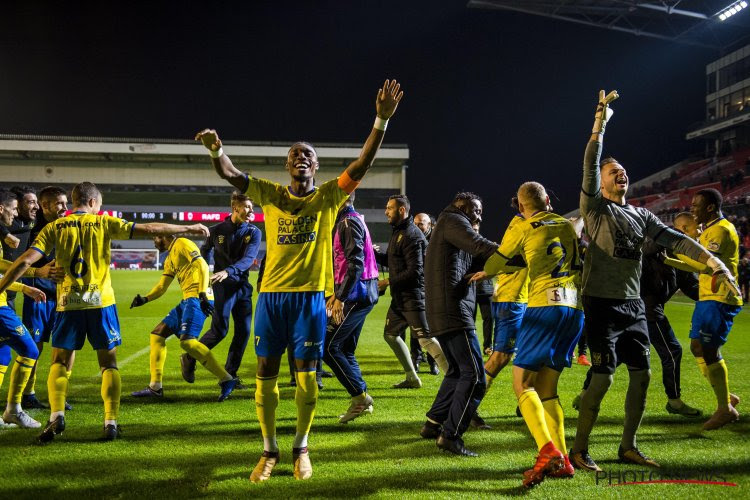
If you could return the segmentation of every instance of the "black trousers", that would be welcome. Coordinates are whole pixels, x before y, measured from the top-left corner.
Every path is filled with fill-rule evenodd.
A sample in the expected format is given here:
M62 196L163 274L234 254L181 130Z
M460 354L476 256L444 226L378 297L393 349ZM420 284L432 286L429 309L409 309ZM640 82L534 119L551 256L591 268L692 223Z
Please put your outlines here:
M681 393L680 386L680 369L682 354L682 347L675 334L667 318L664 317L656 321L647 321L650 340L660 359L662 367L663 383L667 397L671 399L675 399L679 398Z
M477 310L479 310L483 324L482 334L483 332L483 340L482 345L483 349L491 348L493 345L493 336L494 332L491 302L492 296L477 296L476 305L474 312L474 318L476 323Z
M428 418L443 425L443 436L451 440L461 437L468 427L471 419L475 413L486 391L486 380L483 367L482 354L475 330L471 329L446 333L439 336L439 341L449 366L432 406L427 413Z

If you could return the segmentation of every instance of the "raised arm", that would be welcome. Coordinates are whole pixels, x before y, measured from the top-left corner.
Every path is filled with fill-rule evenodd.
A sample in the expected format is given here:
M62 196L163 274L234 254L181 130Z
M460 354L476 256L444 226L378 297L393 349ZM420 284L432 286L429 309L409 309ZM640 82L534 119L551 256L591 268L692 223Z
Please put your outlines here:
M374 125L360 153L360 156L347 167L346 172L353 181L358 182L362 179L371 166L380 147L387 127L387 122L395 112L398 105L403 96L403 91L400 90L400 84L395 80L385 80L383 87L379 90L376 99L376 117Z
M604 133L607 121L611 118L613 111L608 105L613 101L619 97L616 91L612 91L605 95L605 90L600 90L597 107L595 114L595 120L590 138L585 151L583 165L583 175L581 201L581 206L582 212L587 208L592 198L601 198L600 190L601 180L599 166L600 155L601 156Z
M222 143L215 129L204 129L196 134L195 140L200 142L208 149L212 165L219 176L227 181L242 192L246 192L248 185L248 180L246 175L235 167L227 155L223 152Z
M133 236L140 237L166 236L173 235L189 235L201 237L208 237L210 233L208 228L202 224L185 225L181 225L153 222L155 223L149 223L135 224L133 228Z

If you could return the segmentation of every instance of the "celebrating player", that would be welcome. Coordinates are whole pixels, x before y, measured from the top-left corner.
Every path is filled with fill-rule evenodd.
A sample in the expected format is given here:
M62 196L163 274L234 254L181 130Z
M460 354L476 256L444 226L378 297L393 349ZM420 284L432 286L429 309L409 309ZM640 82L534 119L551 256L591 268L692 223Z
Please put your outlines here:
M267 251L263 287L258 296L255 321L255 342L258 361L256 380L256 408L264 440L264 451L250 477L253 482L268 480L279 459L279 449L276 440L276 409L279 398L277 381L281 357L287 347L294 351L297 383L295 401L297 408L297 424L293 447L294 475L296 479L309 479L313 474L307 446L307 442L317 400L316 365L321 357L327 322L325 296L333 294L332 253L332 233L339 208L370 168L383 139L388 120L394 113L403 95L398 82L386 80L376 97L376 120L360 154L337 179L315 186L314 176L319 167L317 153L311 144L304 142L293 143L287 154L286 168L291 177L290 185L286 186L249 176L237 169L223 151L221 142L215 130L204 129L195 136L209 149L216 172L262 207L266 219Z
M169 252L164 264L164 271L160 280L148 294L142 297L139 293L132 301L131 308L142 306L163 296L176 276L183 295L182 301L152 330L150 337L150 362L151 382L145 389L131 393L135 397L163 397L162 378L167 351L166 339L173 334L179 336L181 348L203 364L208 370L218 378L221 389L218 401L223 402L236 387L238 380L220 366L208 347L197 340L206 318L214 312L213 292L209 284L209 269L197 246L190 239L158 236L154 238L154 246L161 252Z
M17 259L0 282L0 293L4 291L34 263L55 251L56 264L65 270L64 281L57 286L58 317L52 332L52 362L48 378L48 393L51 410L49 422L38 438L41 443L50 442L65 429L65 403L68 386L68 373L73 352L82 348L87 337L96 351L102 374L101 393L104 404L104 440L113 440L119 436L120 430L117 424L120 400L121 382L116 360L116 347L121 344L120 328L110 276L110 251L112 239L129 239L135 236L169 235L183 233L208 236L208 229L200 224L185 226L159 223L137 224L106 215L98 215L102 202L101 193L93 183L83 181L72 189L73 213L48 224L40 233L32 246Z

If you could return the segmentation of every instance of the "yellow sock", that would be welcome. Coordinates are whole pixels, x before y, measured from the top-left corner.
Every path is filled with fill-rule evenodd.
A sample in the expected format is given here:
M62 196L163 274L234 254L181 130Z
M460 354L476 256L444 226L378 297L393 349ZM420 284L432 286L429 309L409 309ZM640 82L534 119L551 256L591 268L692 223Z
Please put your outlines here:
M518 398L518 404L523 417L531 433L535 440L539 450L552 440L550 433L545 422L544 409L543 405L535 389L526 389Z
M26 386L23 392L24 395L28 395L35 394L36 371L36 369L33 369L30 376Z
M72 374L72 370L67 370L65 375L68 380L70 379Z
M708 380L708 370L707 366L703 357L695 357L696 361L698 365L698 367L703 376L707 378Z
M227 380L231 378L224 368L220 365L212 354L209 348L197 340L195 339L188 339L186 340L181 340L180 344L183 349L194 358L200 362L206 369L217 377L221 381Z
M265 440L273 440L275 443L276 429L276 423L275 419L277 406L279 401L278 376L263 378L256 375L256 386L255 397L256 413L260 424L262 435ZM277 451L268 449L267 451Z
M708 377L717 399L717 403L721 407L725 406L729 404L728 371L724 359L722 359L717 362L707 365Z
M52 413L59 412L64 413L66 396L68 388L68 380L66 367L62 364L58 363L53 363L50 368L47 382L48 392L48 398L50 405L50 409Z
M161 385L163 378L163 372L167 354L166 339L161 336L152 334L150 337L150 361L151 383L157 383Z
M297 409L297 420L296 429L297 435L307 435L311 427L315 412L318 393L318 388L316 378L316 370L310 371L296 371L297 384L295 396L295 402Z
M117 420L119 413L121 390L121 377L118 369L114 368L107 368L102 373L101 396L104 403L104 420Z
M21 402L24 387L25 388L31 374L33 368L36 363L35 359L19 356L18 356L13 364L9 381L8 395L7 399L8 403L17 404Z
M560 404L558 395L551 398L547 398L542 401L544 412L545 422L554 445L564 454L568 454L565 441L564 422L564 416L563 409Z
M5 374L7 371L8 366L6 365L0 365L0 386L2 386L2 383L4 379Z
M491 376L485 372L486 380L486 387L485 396L490 389L495 379L496 378Z

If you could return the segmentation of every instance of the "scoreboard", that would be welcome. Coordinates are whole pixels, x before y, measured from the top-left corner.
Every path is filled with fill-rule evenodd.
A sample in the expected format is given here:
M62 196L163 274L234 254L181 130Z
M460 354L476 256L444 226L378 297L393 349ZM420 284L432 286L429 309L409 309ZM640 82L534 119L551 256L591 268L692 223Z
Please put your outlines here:
M171 212L153 211L130 211L102 210L100 214L110 215L134 222L167 222L171 223L180 222L186 222L217 223L223 221L232 214L229 212L210 212L188 211ZM251 222L264 222L264 215L261 213L253 213L251 216Z

